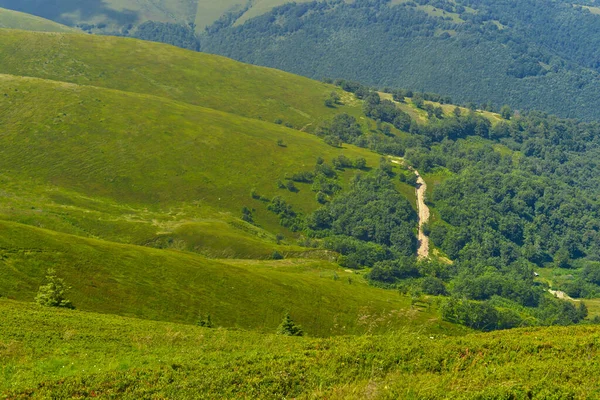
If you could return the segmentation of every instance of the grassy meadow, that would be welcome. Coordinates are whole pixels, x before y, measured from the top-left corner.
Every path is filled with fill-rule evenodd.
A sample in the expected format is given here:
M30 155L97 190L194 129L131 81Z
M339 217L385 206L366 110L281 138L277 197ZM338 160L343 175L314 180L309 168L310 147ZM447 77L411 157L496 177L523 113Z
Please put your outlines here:
M583 327L524 329L456 337L403 330L387 335L344 336L320 339L284 337L245 331L213 329L66 310L43 309L33 305L0 299L0 394L11 399L34 398L235 398L422 399L573 399L596 398L600 393L597 383L599 328Z
M78 309L142 318L195 324L200 314L210 313L217 326L248 329L270 332L274 331L286 311L290 312L311 336L388 332L403 328L422 329L434 332L462 330L439 320L435 303L430 306L412 307L410 298L393 291L370 287L361 275L345 271L335 264L325 260L289 259L277 261L210 259L192 253L120 244L58 233L11 222L0 222L0 269L0 296L23 301L33 301L39 286L43 284L46 270L53 267L72 289L69 296Z
M257 228L237 229L229 223L240 217L243 205L255 209L257 222L272 231L280 230L276 216L266 211L265 203L251 198L252 188L263 197L283 196L297 211L311 212L319 206L308 184L298 184L296 193L277 188L276 182L298 172L312 170L319 156L329 161L342 153L351 158L364 157L370 167L378 164L379 155L349 145L340 150L327 145L315 136L274 124L155 96L2 74L0 78L0 137L3 144L0 179L7 195L0 199L0 214L3 218L70 233L136 244L151 243L160 233L191 238L194 229L202 236L202 224L216 228L215 220L229 222L219 225L231 231L228 235L273 237ZM346 183L357 171L347 170L340 175ZM277 144L281 139L286 147Z
M342 91L333 86L272 69L247 65L223 57L189 51L162 44L115 37L50 33L46 34L0 29L0 53L5 55L0 60L0 73L33 77L157 96L269 122L279 119L297 128L309 131L321 122L340 112L360 113L360 107L350 105L331 108L325 106L324 101L334 91Z

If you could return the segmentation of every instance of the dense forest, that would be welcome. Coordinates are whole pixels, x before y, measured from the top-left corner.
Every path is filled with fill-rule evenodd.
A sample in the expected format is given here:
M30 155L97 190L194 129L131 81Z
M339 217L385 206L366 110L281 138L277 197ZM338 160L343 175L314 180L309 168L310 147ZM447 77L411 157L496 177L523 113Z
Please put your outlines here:
M428 123L418 123L389 100L382 100L376 91L354 82L337 79L336 84L364 100L364 113L377 121L377 128L364 132L354 117L342 114L322 124L315 133L333 147L349 143L369 148L384 155L402 156L422 173L446 177L433 190L427 201L436 214L425 229L434 246L453 262L416 260L416 215L395 185L398 181L415 185L414 175L404 168L394 168L384 156L378 168L369 171L349 159L319 160L313 172L297 173L290 181L310 183L323 207L309 216L298 215L276 197L268 208L279 214L282 224L306 235L305 245L323 246L342 254L339 263L346 268L370 267L368 277L373 284L400 289L404 292L449 296L443 310L446 319L483 330L500 329L525 325L578 323L588 314L584 305L578 309L570 303L549 298L545 285L535 280L534 269L551 268L573 271L577 278L560 288L574 297L592 297L600 294L600 185L597 161L600 155L600 124L563 119L540 112L515 114L507 105L502 108L503 119L494 123L480 113L456 107L450 114L431 101L448 102L449 98L429 93L414 93L408 90L391 90L393 97L399 101L407 101L427 112ZM355 167L357 173L350 191L338 194L337 171ZM394 134L395 129L407 132L411 135Z
M319 79L330 76L356 80L375 86L397 86L448 94L460 102L490 103L496 107L506 103L517 109L539 109L562 116L591 120L598 118L596 106L600 89L600 49L599 42L600 17L584 7L574 7L571 3L542 0L519 2L496 2L489 0L467 0L460 2L418 0L391 5L389 0L361 0L350 3L337 0L325 2L290 3L240 25L234 25L235 17L228 26L223 18L202 36L202 51L217 53L247 62L274 67Z
M201 46L192 26L186 26L170 23L164 23L151 21L147 21L138 26L132 35L132 36L140 39L165 43L192 50L198 51Z

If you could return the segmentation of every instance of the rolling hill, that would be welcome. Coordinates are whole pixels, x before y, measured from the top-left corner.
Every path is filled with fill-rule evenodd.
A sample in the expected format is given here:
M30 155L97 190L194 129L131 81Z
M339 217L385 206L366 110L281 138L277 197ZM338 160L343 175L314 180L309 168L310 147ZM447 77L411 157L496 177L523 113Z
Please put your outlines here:
M267 210L272 198L282 198L296 211L309 214L320 207L310 183L297 182L294 190L278 188L277 181L292 181L287 177L316 169L319 158L330 163L341 154L352 160L361 158L366 173L380 162L380 155L355 146L331 147L318 137L307 132L339 113L362 114L361 104L339 88L278 71L244 65L224 58L185 51L171 46L128 39L82 35L0 30L0 43L6 53L0 77L0 176L1 262L0 296L31 302L48 268L55 268L73 289L71 296L79 309L162 320L195 323L199 312L210 313L221 326L273 331L287 309L314 335L380 332L401 327L453 330L452 325L441 321L435 308L413 312L410 298L369 286L362 275L345 271L335 264L336 253L295 244L300 236L280 224L278 215ZM341 189L347 188L357 170L351 167L335 171ZM325 106L323 101L334 92L347 99L347 105ZM243 220L242 208L251 209L252 221ZM287 259L279 262L267 261L276 253ZM278 117L288 125L273 122Z
M310 336L321 336L390 332L397 330L423 330L433 333L461 333L466 331L440 320L435 308L413 307L409 298L392 291L370 287L361 276L342 271L336 264L324 261L296 259L277 261L222 260L208 259L194 254L126 245L68 235L15 223L1 221L0 257L3 273L0 282L0 294L4 297L31 302L42 282L47 268L55 268L72 288L69 295L78 309L139 318L195 324L201 315L210 314L216 326L274 333L284 313L288 310Z
M337 114L341 110L324 107L323 102L335 88L305 78L272 69L251 67L222 57L186 51L169 46L128 39L85 35L45 34L0 29L0 51L6 55L0 62L0 73L33 77L120 90L129 92L149 94L270 122L280 119L298 128L314 125ZM351 105L340 109L354 114ZM361 107L354 105L359 114Z
M55 32L80 32L79 30L42 18L29 14L14 11L6 9L0 9L0 28L18 29L32 31Z

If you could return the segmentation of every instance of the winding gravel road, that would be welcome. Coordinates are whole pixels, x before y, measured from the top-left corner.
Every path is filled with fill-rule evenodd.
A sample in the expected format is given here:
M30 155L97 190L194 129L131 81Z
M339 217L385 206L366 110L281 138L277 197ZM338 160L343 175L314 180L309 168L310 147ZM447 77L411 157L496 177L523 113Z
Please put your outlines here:
M425 199L427 188L426 183L418 171L409 166L408 168L417 175L417 183L416 192L418 216L418 237L419 245L417 253L419 259L429 258L429 238L424 234L423 225L429 221L430 215L430 211L428 207L425 203ZM404 160L396 158L397 159L391 159L391 162L400 165L404 165Z

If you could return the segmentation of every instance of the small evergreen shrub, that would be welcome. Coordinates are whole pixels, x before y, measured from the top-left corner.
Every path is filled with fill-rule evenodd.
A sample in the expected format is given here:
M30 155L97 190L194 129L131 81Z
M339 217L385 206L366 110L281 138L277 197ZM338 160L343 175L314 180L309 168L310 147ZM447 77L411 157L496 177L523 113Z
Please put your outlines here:
M286 313L281 323L278 328L276 333L279 335L292 336L302 336L304 335L303 331L299 325L295 324L288 313Z

